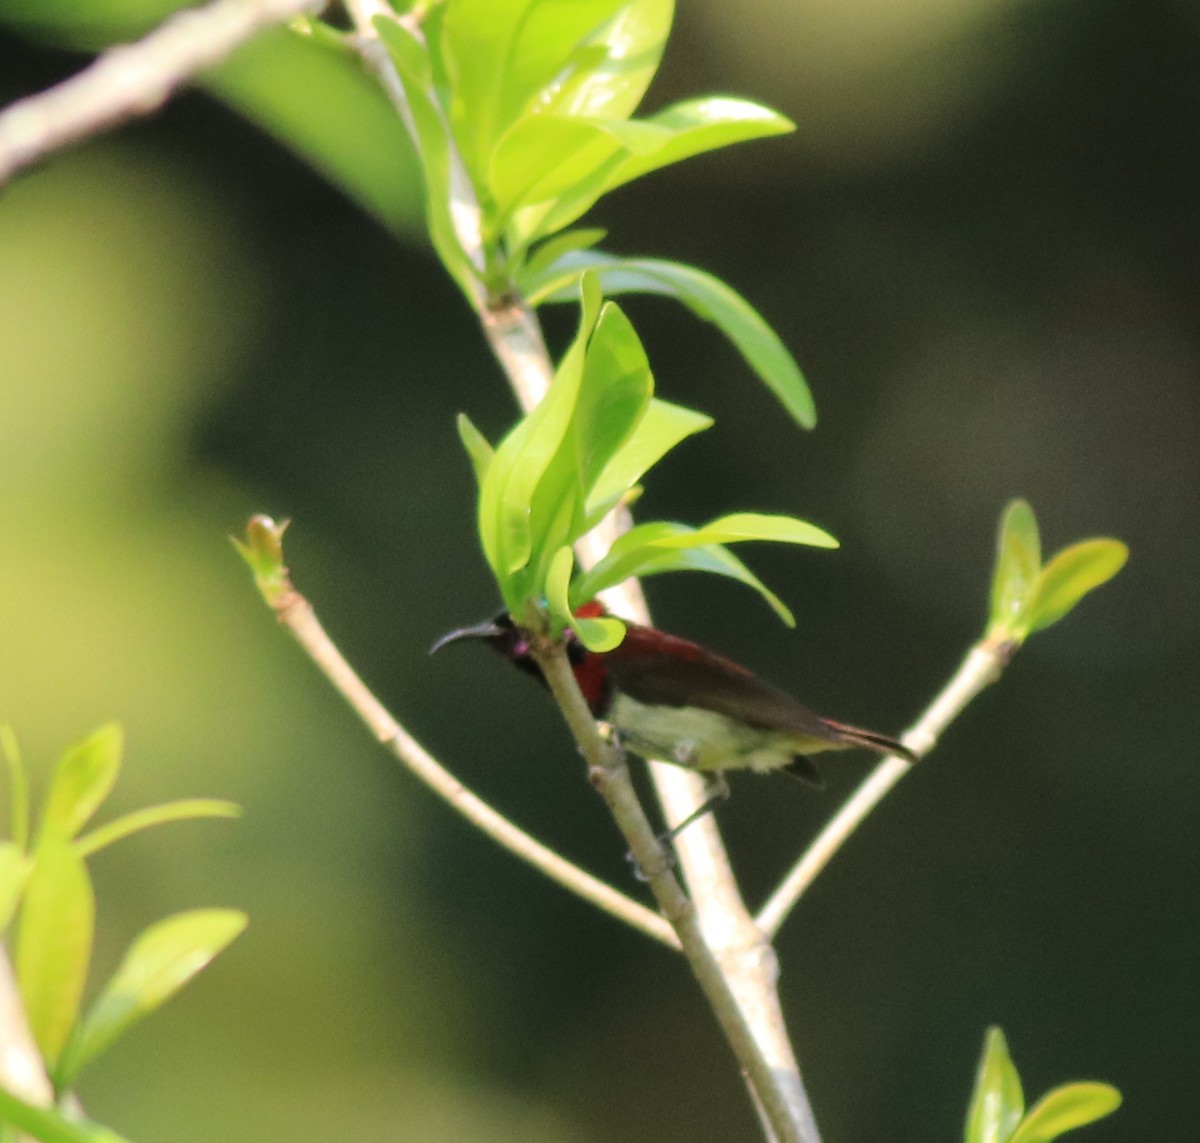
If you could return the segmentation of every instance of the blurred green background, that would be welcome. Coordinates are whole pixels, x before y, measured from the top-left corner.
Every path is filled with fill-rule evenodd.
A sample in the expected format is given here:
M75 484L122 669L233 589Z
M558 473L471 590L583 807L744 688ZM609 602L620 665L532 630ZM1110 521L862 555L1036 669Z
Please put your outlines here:
M697 0L683 6L649 105L720 89L764 100L798 121L796 135L707 157L622 190L595 212L613 250L689 260L726 278L760 308L801 359L822 416L815 434L798 433L717 335L665 301L630 300L664 396L714 414L717 427L671 457L646 496L648 512L694 522L744 507L800 514L840 536L840 552L747 551L749 562L798 611L798 631L785 631L750 592L696 576L649 584L660 624L725 650L834 716L894 732L916 717L982 628L995 520L1014 494L1033 502L1048 550L1091 534L1114 534L1132 546L1129 567L1060 626L1036 638L840 855L780 936L783 997L826 1142L956 1140L986 1024L1003 1024L1031 1097L1067 1078L1105 1078L1125 1091L1126 1107L1087 1139L1197 1139L1195 1029L1200 1020L1196 745L1200 737L1200 535L1200 16L1192 2ZM87 1109L140 1143L305 1140L592 1143L759 1138L738 1077L683 964L544 882L458 821L380 751L271 620L226 539L255 510L294 518L288 550L296 580L376 691L457 774L531 830L635 893L620 843L546 698L483 653L424 654L434 636L496 607L474 534L471 475L452 428L460 409L495 438L515 411L472 318L420 239L418 188L397 187L391 235L280 145L205 95L187 94L157 116L54 159L0 195L0 711L43 776L59 750L111 717L128 728L127 768L109 812L175 797L212 794L242 803L244 820L165 827L97 857L102 974L145 922L204 903L247 908L252 927L207 975L84 1076ZM719 818L754 903L870 765L845 759L820 795L781 779L742 777ZM85 61L26 32L0 31L0 102L44 88ZM560 347L575 318L548 311L548 335Z

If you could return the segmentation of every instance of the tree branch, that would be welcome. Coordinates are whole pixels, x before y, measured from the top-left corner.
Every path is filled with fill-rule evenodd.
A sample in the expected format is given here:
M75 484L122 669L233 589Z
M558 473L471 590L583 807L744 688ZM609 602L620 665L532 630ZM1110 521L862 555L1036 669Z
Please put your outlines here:
M121 122L159 109L177 88L199 72L218 63L262 29L306 13L320 12L326 0L215 0L205 7L177 12L138 42L109 49L81 72L54 87L14 103L0 113L0 186L19 170L60 149Z
M412 738L368 689L321 626L310 603L291 584L283 568L275 586L263 589L263 595L281 622L371 731L404 765L449 805L493 840L565 888L663 944L676 949L680 946L674 932L663 918L631 898L579 868L520 829L458 781Z
M773 937L806 890L871 811L913 766L906 759L890 756L881 761L813 842L757 914L757 922L763 933ZM972 647L957 672L918 721L903 737L903 743L921 757L929 753L947 727L980 692L998 679L1016 649L1012 644L996 644L985 641Z

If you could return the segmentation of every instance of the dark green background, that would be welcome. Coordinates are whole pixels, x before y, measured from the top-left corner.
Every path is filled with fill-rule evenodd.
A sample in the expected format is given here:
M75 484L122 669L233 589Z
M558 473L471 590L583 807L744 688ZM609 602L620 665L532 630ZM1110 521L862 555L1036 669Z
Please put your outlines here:
M692 522L746 508L801 514L840 536L840 552L746 550L749 562L798 612L798 631L784 631L755 596L726 582L671 576L648 586L661 625L725 650L834 716L895 732L917 716L982 629L995 519L1012 495L1032 501L1049 551L1085 535L1114 534L1132 547L1129 567L1060 626L1036 638L836 860L780 936L783 999L826 1142L956 1140L985 1026L1002 1024L1031 1096L1072 1077L1115 1082L1127 1105L1086 1139L1195 1140L1195 1029L1200 1022L1196 759L1200 722L1197 496L1200 461L1200 15L1184 0L911 5L757 2L686 4L648 106L717 89L760 98L798 120L798 134L697 160L621 191L594 213L615 251L681 258L724 276L762 310L805 366L822 421L813 435L796 431L719 337L664 300L630 300L664 396L714 414L717 426L662 465L644 511ZM555 889L474 834L381 753L274 626L224 537L256 509L294 518L288 551L296 579L378 694L467 783L570 856L637 893L615 835L545 697L480 652L424 656L432 638L497 606L474 536L471 476L452 429L460 409L495 438L515 411L472 318L414 231L398 242L273 142L205 97L190 94L155 118L56 159L0 196L0 709L43 774L57 751L111 716L126 722L130 752L113 810L195 793L233 798L247 808L243 822L173 826L98 858L102 971L154 916L198 903L247 907L252 927L210 974L84 1077L87 1108L140 1143L346 1139L621 1143L758 1138L739 1079L683 964ZM870 764L857 758L829 763L830 790L817 795L783 779L741 777L720 817L751 902L759 899ZM7 101L69 75L83 60L11 37L0 41L0 99ZM575 314L547 312L550 339L562 346Z

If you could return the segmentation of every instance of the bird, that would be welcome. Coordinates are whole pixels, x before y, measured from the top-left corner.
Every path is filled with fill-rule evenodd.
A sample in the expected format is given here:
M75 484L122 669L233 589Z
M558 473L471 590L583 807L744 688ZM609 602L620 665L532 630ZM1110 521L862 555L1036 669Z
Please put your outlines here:
M858 747L916 762L916 754L895 738L819 716L789 694L762 679L748 669L696 643L657 629L622 620L627 630L623 641L609 652L590 651L569 628L564 635L569 663L592 716L612 727L621 745L644 758L664 760L715 776L717 787L723 786L723 771L740 768L761 772L784 769L813 786L825 784L809 755ZM430 654L457 640L479 640L545 686L545 679L530 650L530 637L503 611L488 622L451 631L436 641ZM594 600L575 610L578 618L600 618L609 614L603 604Z

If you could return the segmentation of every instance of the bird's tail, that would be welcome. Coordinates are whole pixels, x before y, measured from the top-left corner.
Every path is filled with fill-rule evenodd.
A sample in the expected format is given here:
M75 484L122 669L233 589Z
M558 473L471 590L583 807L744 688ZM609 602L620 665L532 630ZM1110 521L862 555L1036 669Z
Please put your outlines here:
M896 755L905 759L911 763L915 763L919 760L916 754L897 739L875 732L837 722L833 720L822 718L821 723L847 745L862 747L884 755Z

